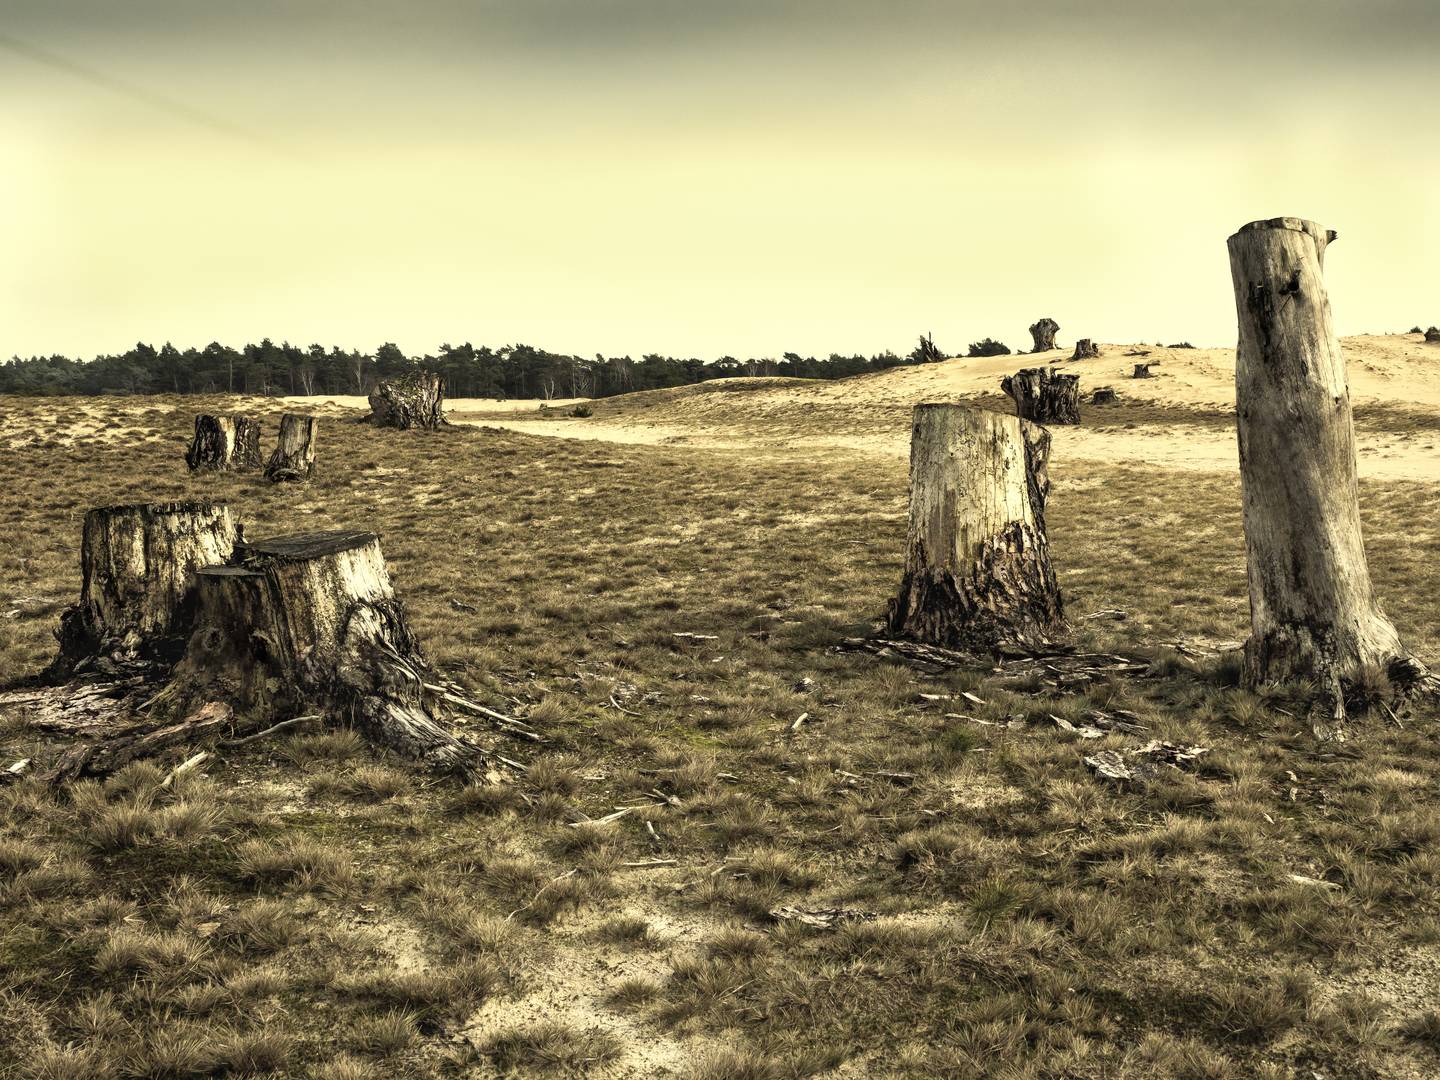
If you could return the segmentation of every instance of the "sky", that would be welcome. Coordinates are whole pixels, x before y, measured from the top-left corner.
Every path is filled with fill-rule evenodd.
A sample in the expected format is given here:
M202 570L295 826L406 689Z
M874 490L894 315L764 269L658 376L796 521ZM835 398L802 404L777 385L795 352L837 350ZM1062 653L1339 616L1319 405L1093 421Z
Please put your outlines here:
M767 356L908 350L923 331L952 354L984 336L1028 346L1027 325L1044 315L1061 323L1060 338L1232 345L1237 331L1224 239L1247 220L1285 215L1311 218L1340 233L1325 268L1341 334L1440 324L1440 66L1434 59L1440 12L1435 0L1119 0L1109 3L1068 0L347 0L0 0L0 356L117 352L139 341L192 346L263 339L371 349L388 340L415 354L449 343L524 343L568 353Z

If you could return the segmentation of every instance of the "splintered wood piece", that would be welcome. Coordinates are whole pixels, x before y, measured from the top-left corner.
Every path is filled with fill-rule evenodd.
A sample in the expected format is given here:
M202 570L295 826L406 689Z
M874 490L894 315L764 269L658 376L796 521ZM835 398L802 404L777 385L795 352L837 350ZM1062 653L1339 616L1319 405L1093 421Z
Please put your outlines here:
M194 575L200 567L229 560L239 532L227 508L204 501L102 507L89 511L84 521L81 550L82 582L80 601L63 614L57 636L61 650L46 675L56 683L78 672L93 670L114 675L126 664L173 661L180 653L192 627Z
M200 414L195 417L192 440L186 455L186 463L191 471L241 471L259 468L261 464L260 439L260 423L253 418L241 415L220 415Z
M1324 255L1337 235L1305 219L1281 218L1249 223L1228 239L1239 330L1236 369L1237 421L1252 630L1244 651L1244 681L1250 684L1309 679L1334 698L1336 718L1343 718L1344 691L1371 672L1387 672L1396 683L1434 682L1403 646L1375 597L1366 561L1358 503L1355 439L1344 358L1334 328L1323 273Z
M898 596L890 602L889 633L937 646L988 651L1043 649L1064 627L1061 598L1050 561L1043 512L1049 489L1047 468L1050 437L1044 429L1004 414L960 405L925 403L914 408L908 548L905 573Z
M1080 423L1079 404L1079 375L1056 374L1054 367L1024 369L1002 379L1001 388L1016 403L1016 415L1022 419L1051 424L1076 424Z
M310 479L314 468L317 421L313 416L294 414L284 414L281 419L278 443L265 469L265 477L272 482L303 481Z

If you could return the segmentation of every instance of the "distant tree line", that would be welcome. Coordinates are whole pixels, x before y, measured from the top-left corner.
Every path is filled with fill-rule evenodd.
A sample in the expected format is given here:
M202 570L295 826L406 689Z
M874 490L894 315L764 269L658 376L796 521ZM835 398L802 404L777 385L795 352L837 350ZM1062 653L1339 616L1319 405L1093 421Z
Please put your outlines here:
M83 361L60 355L12 359L0 365L0 393L27 395L192 394L232 392L261 395L366 394L379 381L419 366L442 376L446 397L523 398L603 397L627 392L687 385L712 379L742 376L778 376L831 379L924 362L935 357L920 344L905 357L889 351L872 356L832 354L823 359L786 352L781 358L739 359L728 355L713 361L648 354L640 358L563 355L526 345L499 347L445 344L435 353L408 357L392 342L371 353L312 345L305 347L265 340L236 349L215 342L201 350L139 344L124 352Z

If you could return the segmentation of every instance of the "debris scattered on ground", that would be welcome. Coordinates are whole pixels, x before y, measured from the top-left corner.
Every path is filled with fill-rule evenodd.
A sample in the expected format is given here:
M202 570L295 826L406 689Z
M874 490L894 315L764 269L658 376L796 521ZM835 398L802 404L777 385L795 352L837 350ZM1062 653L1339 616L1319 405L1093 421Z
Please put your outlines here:
M769 911L770 917L777 921L792 921L820 929L834 929L838 924L849 921L871 921L878 917L877 913L844 908L829 908L803 909L788 905Z
M1154 740L1143 746L1125 751L1100 751L1084 758L1084 763L1102 779L1118 783L1148 783L1163 774L1166 769L1185 770L1200 757L1210 752L1207 747L1181 745Z

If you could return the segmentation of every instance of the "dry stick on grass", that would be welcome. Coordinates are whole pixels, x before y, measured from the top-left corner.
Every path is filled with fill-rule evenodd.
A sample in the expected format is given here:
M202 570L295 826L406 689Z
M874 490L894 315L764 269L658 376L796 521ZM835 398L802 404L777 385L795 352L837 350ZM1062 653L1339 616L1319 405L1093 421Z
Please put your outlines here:
M578 873L578 868L573 868L553 878L538 890L528 903L510 912L505 917L506 921L512 920L514 916L530 909L549 888L561 881L570 878Z
M261 731L235 739L228 740L223 744L227 747L237 747L266 737L283 730L291 728L299 724L324 719L320 714L307 714L277 723Z

